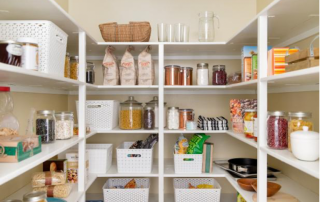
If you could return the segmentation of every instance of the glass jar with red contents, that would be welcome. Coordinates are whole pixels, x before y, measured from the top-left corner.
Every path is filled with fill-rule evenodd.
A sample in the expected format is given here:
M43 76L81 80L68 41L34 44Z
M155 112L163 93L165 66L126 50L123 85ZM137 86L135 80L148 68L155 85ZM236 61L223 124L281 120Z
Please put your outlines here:
M244 133L247 138L254 138L254 116L258 115L257 114L257 110L253 109L247 109L245 110L244 121Z
M215 85L226 85L227 83L227 74L225 70L225 65L214 65L213 67L213 71L212 84Z
M288 147L288 128L287 113L282 111L275 111L273 112L268 112L267 127L267 143L270 148L274 149L278 149L280 150L289 148Z

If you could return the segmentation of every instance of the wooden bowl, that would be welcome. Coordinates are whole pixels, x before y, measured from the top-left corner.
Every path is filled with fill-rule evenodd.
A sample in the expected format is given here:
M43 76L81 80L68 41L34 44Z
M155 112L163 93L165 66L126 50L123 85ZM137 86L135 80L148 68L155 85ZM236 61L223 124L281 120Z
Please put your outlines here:
M247 191L255 191L252 186L251 183L252 185L252 183L257 181L256 179L246 178L241 178L243 179L238 179L237 182L241 188Z
M267 185L267 197L270 197L274 195L281 189L281 185L277 184L278 183L268 182ZM251 184L254 190L257 192L257 181L256 181Z

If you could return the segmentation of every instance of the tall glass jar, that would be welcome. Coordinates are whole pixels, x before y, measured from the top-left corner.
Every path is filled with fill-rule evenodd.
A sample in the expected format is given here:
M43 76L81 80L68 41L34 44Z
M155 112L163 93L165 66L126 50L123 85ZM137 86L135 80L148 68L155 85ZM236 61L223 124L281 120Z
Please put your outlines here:
M208 63L198 63L197 66L197 85L202 86L204 86L209 85L209 72L208 65L209 67Z
M185 130L187 128L186 125L188 121L194 121L194 110L192 109L179 109L179 129L181 129Z
M268 112L267 127L267 143L270 148L275 149L284 149L288 148L288 128L287 113L282 111L275 111L273 112Z
M41 137L42 143L50 143L55 141L55 122L54 111L48 110L39 110L38 112L37 110L36 123L36 135L40 135Z
M47 202L47 192L43 191L33 191L29 193L23 195L23 202Z
M86 83L94 84L95 80L95 72L94 70L95 66L93 62L87 62L86 73Z
M152 100L146 103L146 106L149 106L154 108L155 116L155 128L158 128L159 126L159 111L158 100L158 96L154 96ZM163 122L165 128L167 124L166 117L167 112L166 105L168 103L164 103L164 113L165 115L163 117Z
M313 129L313 122L311 121L312 115L312 113L306 112L289 112L288 115L289 115L288 132L288 147L291 152L291 133L297 131L303 131L303 126L307 126L309 131L312 131Z
M55 123L55 135L57 140L59 140L70 139L73 135L74 119L73 112L69 112L67 111L65 112L59 112L55 113L56 122Z
M225 65L215 65L214 64L213 69L212 84L215 85L226 85L227 83L227 74L225 70Z
M247 138L254 138L254 117L257 113L257 110L253 109L247 109L245 110L244 121L244 133Z
M193 68L191 67L182 67L180 68L179 79L179 84L183 86L192 85L193 77Z
M70 78L76 80L78 80L79 72L79 58L78 56L74 56L70 58Z
M142 128L150 130L155 128L155 114L154 107L147 106L144 108L143 117L143 125L144 127Z
M169 130L174 130L179 129L179 108L177 107L168 107L167 114L167 125Z
M64 77L69 78L70 78L70 56L68 52L67 51L65 58L64 74Z
M136 101L133 96L129 96L129 98L127 101L120 103L120 108L119 125L120 129L127 130L132 130L141 129L142 127L142 109L143 109L142 105L143 104Z
M180 79L179 81L180 70L180 66L176 65L168 65L166 66L165 67L165 85L179 85Z
M206 11L202 13L199 13L199 17L198 38L200 42L213 42L215 37L214 18L217 18L218 20L218 26L219 24L219 17L215 15L214 14L214 13L210 11Z

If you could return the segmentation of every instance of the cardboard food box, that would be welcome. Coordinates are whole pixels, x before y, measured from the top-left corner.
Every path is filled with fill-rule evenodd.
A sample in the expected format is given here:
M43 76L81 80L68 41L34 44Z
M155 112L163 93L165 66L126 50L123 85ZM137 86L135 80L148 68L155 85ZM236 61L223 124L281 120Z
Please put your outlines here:
M20 162L41 152L41 136L34 135L32 136L22 136L19 135L15 136L0 136L0 162L11 163Z
M289 56L290 55L294 53L298 52L298 49L290 49L286 47L282 48L272 48L272 49L268 51L268 76L281 74L286 72L286 66L288 65L285 60L285 58L288 51Z
M76 151L74 152L69 152L66 154L67 164L67 182L72 183L78 183L78 152ZM86 150L86 176L85 181L87 181L88 177L89 169L88 152Z
M67 159L59 159L57 160L48 160L43 163L43 170L44 172L49 171L61 171L65 173L65 177L67 177Z

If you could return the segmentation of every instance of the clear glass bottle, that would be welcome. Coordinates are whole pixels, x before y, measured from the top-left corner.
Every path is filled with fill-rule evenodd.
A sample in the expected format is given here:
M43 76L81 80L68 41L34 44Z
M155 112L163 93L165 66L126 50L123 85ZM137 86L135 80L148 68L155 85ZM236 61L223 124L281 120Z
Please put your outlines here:
M68 52L67 51L65 58L64 74L65 79L66 78L70 78L70 56Z
M19 123L17 119L13 114L14 105L13 100L10 93L10 87L0 86L0 136L3 135L18 135L19 125Z
M79 72L79 57L77 56L72 56L74 57L70 57L70 78L76 80L78 80Z
M144 109L143 116L143 128L146 129L151 130L155 128L155 114L154 107L148 106L147 105Z
M202 86L204 86L209 85L209 72L208 65L209 67L208 63L198 63L197 66L197 85Z
M174 130L179 129L179 108L177 107L168 107L167 114L167 125L169 130Z
M214 14L214 13L210 11L206 11L202 13L199 13L198 38L200 42L213 42L215 37L214 18L217 18L218 22L218 29L219 27L219 17L215 15Z
M158 100L158 96L154 96L152 100L146 103L146 106L149 106L154 108L155 116L155 128L158 128L159 126L159 111ZM167 112L166 105L167 104L165 101L164 106L164 114L165 114L163 118L164 122L163 121L164 127L165 128L167 124L166 117Z
M267 127L267 143L270 148L275 149L279 149L279 150L288 148L288 128L287 113L282 111L276 111L272 112L268 112Z
M36 135L40 135L41 137L42 143L51 143L55 141L55 122L54 111L48 110L39 110L38 112L37 110L36 122L35 120L36 126Z
M69 112L68 111L64 112L56 112L55 115L56 120L55 125L55 135L57 140L60 140L69 139L72 137L73 137L74 117L73 112Z
M129 96L129 99L126 101L122 103L120 103L120 108L119 125L120 129L127 130L132 130L141 129L142 127L142 109L143 109L142 105L143 104L136 101L133 96Z
M214 65L213 67L212 84L215 85L226 85L227 83L227 74L225 70L225 65Z
M29 193L23 195L23 202L47 202L47 193L44 191L33 191Z
M86 83L94 84L95 80L95 72L94 70L95 66L93 62L87 62L86 73Z

